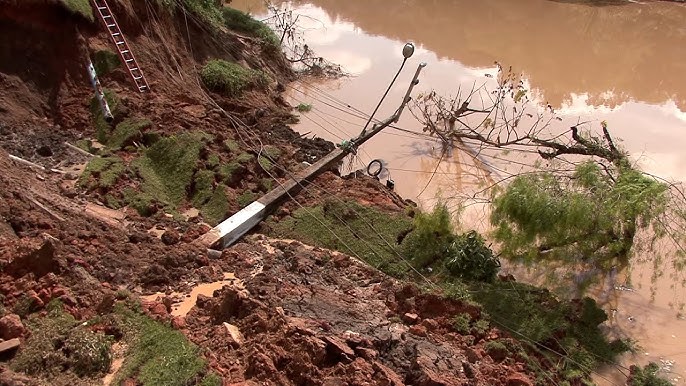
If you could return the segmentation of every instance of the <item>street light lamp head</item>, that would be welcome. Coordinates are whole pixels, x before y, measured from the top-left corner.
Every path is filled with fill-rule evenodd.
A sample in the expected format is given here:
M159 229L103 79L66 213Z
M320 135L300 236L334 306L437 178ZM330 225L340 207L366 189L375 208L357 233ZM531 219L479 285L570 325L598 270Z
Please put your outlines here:
M404 47L402 52L405 59L406 59L410 58L413 54L415 49L415 46L411 43L406 43Z

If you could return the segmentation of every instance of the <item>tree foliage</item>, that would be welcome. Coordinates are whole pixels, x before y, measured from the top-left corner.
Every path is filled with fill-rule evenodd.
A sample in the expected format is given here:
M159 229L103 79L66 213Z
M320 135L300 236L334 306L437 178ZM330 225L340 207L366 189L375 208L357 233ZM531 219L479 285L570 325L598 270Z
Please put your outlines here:
M504 189L497 190L494 195L491 222L495 229L494 238L501 243L503 254L512 257L524 257L528 259L560 259L576 262L590 263L596 267L608 269L615 265L627 266L637 231L648 228L656 218L665 211L668 199L666 185L644 175L630 167L621 167L616 178L607 175L595 161L587 161L577 165L573 174L566 176L561 176L546 172L518 176Z

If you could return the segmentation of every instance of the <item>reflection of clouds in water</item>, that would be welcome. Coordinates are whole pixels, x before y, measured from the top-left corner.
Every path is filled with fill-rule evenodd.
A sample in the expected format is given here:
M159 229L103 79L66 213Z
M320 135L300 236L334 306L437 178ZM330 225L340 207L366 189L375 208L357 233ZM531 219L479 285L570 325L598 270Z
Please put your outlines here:
M686 181L686 163L681 154L667 153L640 152L631 154L631 157L637 161L641 170L661 177L669 180Z
M313 5L306 5L297 8L296 14L299 15L298 21L298 25L304 32L305 41L309 44L316 45L328 45L339 40L342 35L347 32L355 32L356 28L353 24L339 19L334 20L322 9Z
M320 51L322 56L328 60L339 65L347 72L353 75L359 75L364 73L372 67L372 62L370 58L358 55L352 51L334 50L322 49Z
M587 93L583 93L579 94L575 93L571 93L569 99L563 101L562 106L556 111L560 114L567 115L578 115L601 114L607 114L612 112L616 109L621 107L621 106L614 108L604 104L594 104L590 103L591 96ZM612 93L609 91L605 93Z

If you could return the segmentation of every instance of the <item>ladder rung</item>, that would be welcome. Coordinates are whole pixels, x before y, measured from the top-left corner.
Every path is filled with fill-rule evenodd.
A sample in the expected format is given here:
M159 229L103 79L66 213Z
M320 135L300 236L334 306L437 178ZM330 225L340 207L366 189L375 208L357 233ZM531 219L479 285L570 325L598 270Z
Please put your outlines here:
M103 18L110 18L113 16L109 15L103 15Z
M122 34L118 32L117 33L113 33L112 36L119 36Z
M102 7L98 6L98 10L104 10L108 8L106 7Z
M117 45L121 45L126 43L122 41L120 42L116 42Z
M127 63L129 63L134 61L134 59L128 59L124 61Z
M137 67L133 67L135 68L129 68L130 71L137 71L140 69Z
M108 24L107 27L109 28L116 27L116 24Z
M133 76L134 80L138 80L144 78L141 76L139 77Z

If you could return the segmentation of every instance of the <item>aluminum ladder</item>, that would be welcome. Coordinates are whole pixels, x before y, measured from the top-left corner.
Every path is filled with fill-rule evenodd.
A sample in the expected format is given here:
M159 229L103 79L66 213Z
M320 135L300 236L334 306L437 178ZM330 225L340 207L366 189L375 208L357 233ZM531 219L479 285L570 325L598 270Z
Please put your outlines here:
M136 86L140 92L150 91L149 85L132 51L120 29L116 20L106 0L92 0L97 10L100 17L117 49L121 60L129 72Z

